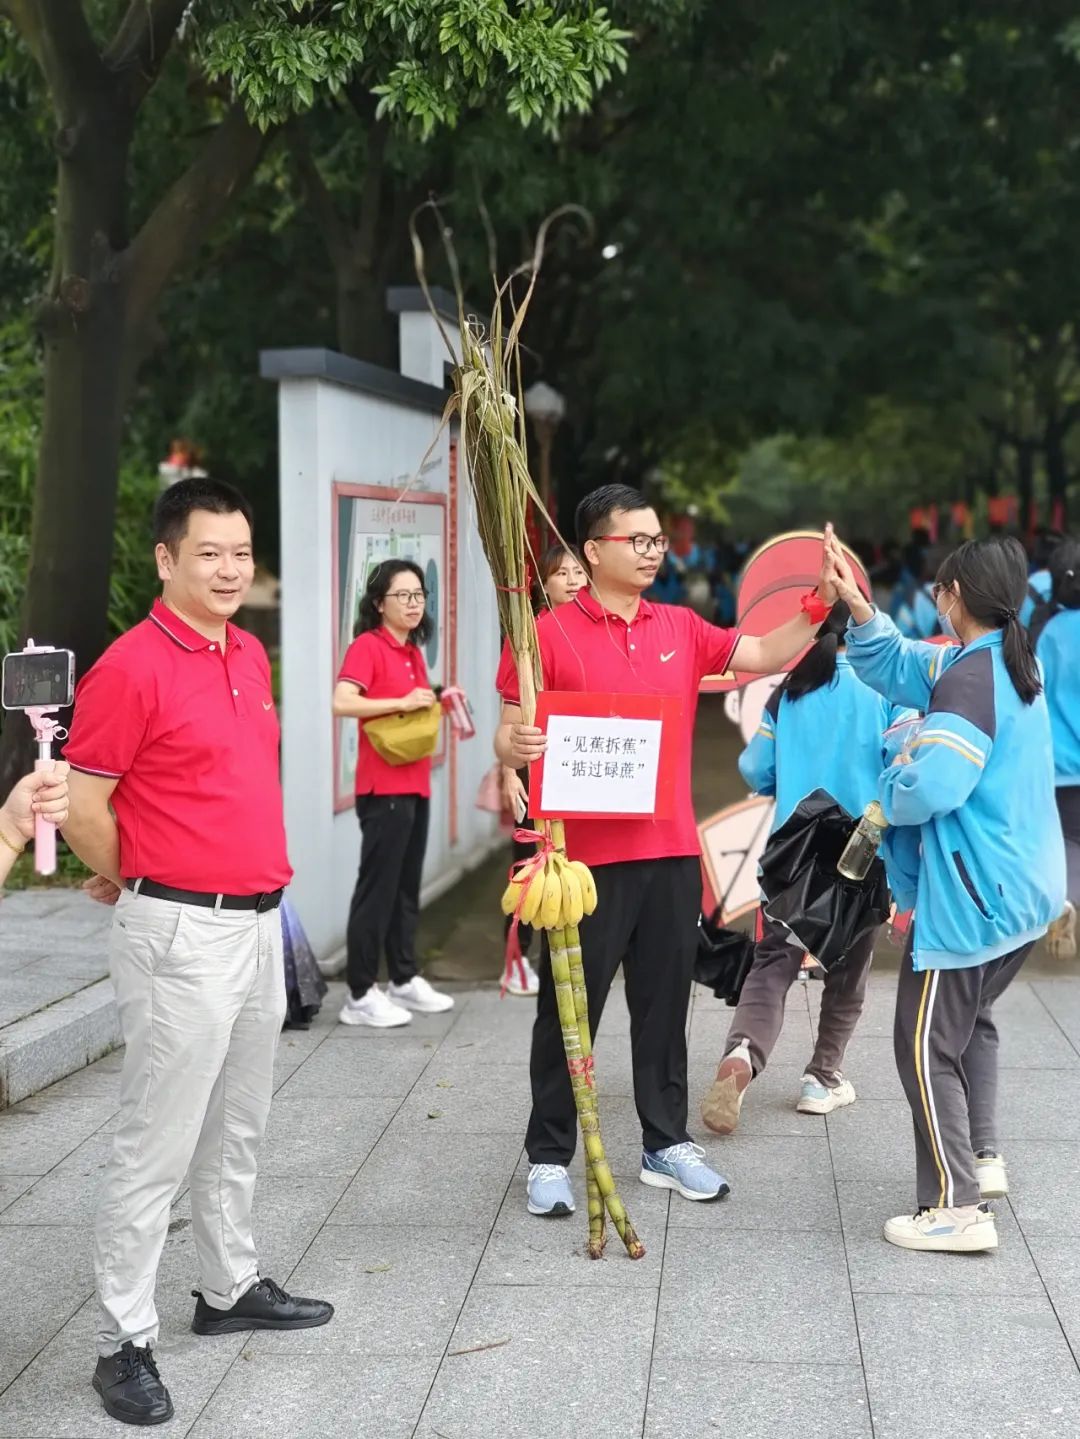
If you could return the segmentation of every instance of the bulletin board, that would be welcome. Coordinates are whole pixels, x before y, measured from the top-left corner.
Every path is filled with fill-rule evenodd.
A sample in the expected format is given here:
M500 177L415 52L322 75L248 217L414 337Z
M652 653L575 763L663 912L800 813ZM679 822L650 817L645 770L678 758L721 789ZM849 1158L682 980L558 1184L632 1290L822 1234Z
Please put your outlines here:
M431 637L423 649L431 685L447 684L447 655L455 640L448 626L448 557L446 498L444 494L406 492L389 487L335 484L332 491L334 567L335 677L353 639L361 600L371 571L386 559L411 560L422 569L427 596L427 612L433 621ZM334 719L335 810L352 808L359 741L358 722L350 719ZM446 758L445 728L434 763L441 764Z

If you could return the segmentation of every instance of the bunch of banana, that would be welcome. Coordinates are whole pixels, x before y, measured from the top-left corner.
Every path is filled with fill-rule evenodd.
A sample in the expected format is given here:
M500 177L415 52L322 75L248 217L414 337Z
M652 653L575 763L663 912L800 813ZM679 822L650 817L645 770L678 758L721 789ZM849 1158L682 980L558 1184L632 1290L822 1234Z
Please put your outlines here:
M593 914L597 904L597 892L591 871L582 862L569 860L557 850L548 855L545 864L523 879L513 878L502 895L501 906L504 915L512 916L516 913L520 922L548 930L576 927L584 916Z

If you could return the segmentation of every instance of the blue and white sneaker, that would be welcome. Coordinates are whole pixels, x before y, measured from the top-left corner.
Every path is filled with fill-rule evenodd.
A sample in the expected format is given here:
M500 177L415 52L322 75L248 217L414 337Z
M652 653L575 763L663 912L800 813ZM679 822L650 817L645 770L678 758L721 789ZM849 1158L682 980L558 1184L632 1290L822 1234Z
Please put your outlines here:
M528 1211L532 1215L557 1217L572 1214L576 1208L567 1170L564 1166L549 1164L536 1164L531 1167L527 1181Z
M654 1152L643 1150L640 1178L643 1183L655 1187L673 1189L687 1200L706 1201L722 1198L730 1192L730 1186L726 1180L704 1163L704 1150L691 1140Z
M986 1203L961 1207L921 1209L911 1216L901 1215L887 1221L884 1227L884 1238L893 1245L911 1250L945 1252L974 1252L998 1249L998 1237L994 1214Z
M815 1076L808 1073L802 1076L800 1097L796 1105L797 1111L805 1114L824 1115L855 1102L856 1094L852 1084L847 1080L837 1075L837 1083L832 1086L825 1085Z

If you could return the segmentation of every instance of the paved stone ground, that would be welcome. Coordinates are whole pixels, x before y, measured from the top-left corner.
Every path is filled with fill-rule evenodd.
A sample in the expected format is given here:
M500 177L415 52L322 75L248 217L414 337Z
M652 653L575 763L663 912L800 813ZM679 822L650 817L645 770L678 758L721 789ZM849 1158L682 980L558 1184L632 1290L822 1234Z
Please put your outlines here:
M112 916L108 908L93 902L78 890L55 888L17 892L4 897L0 911L0 1030L67 997L108 975L107 938Z
M913 1203L911 1123L892 1068L890 1032L892 976L878 975L848 1061L860 1102L826 1120L795 1115L792 1098L811 1043L818 986L794 989L774 1065L751 1089L739 1135L706 1141L709 1155L731 1179L734 1194L722 1204L695 1205L639 1185L625 1005L612 998L597 1053L608 1152L649 1254L635 1265L613 1239L603 1262L583 1258L584 1216L543 1222L524 1213L522 1132L526 1115L529 1003L462 988L453 1015L418 1020L406 1033L341 1030L334 1021L340 986L311 1032L282 1036L276 1098L261 1172L257 1214L266 1270L300 1292L331 1297L338 1309L331 1326L298 1334L198 1338L188 1331L196 1272L186 1199L179 1197L160 1272L161 1364L178 1406L170 1436L290 1435L294 1439L514 1439L523 1436L671 1439L728 1432L744 1439L989 1439L1017 1435L1072 1439L1080 1430L1080 1211L1080 978L1031 978L1003 1001L1002 1133L1014 1194L998 1206L1004 1243L996 1256L924 1256L890 1249L880 1238L881 1220ZM5 1321L0 1340L0 1439L85 1439L122 1432L101 1414L90 1386L94 1313L88 1227L115 1116L119 1054L114 1054L0 1116L0 1239ZM729 1012L699 993L690 1018L692 1096L709 1081Z

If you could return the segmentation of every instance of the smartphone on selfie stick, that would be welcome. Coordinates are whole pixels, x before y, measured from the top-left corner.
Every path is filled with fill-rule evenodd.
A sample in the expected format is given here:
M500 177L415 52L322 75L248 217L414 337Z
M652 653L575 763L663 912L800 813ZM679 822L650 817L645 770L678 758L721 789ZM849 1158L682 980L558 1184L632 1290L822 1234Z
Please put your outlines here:
M50 769L54 763L53 743L67 738L67 731L50 716L72 704L74 692L75 655L71 650L36 645L30 639L24 650L7 654L3 660L0 702L4 710L25 712L33 726L38 747L35 770ZM38 814L35 821L35 869L40 875L52 875L56 869L56 827Z

